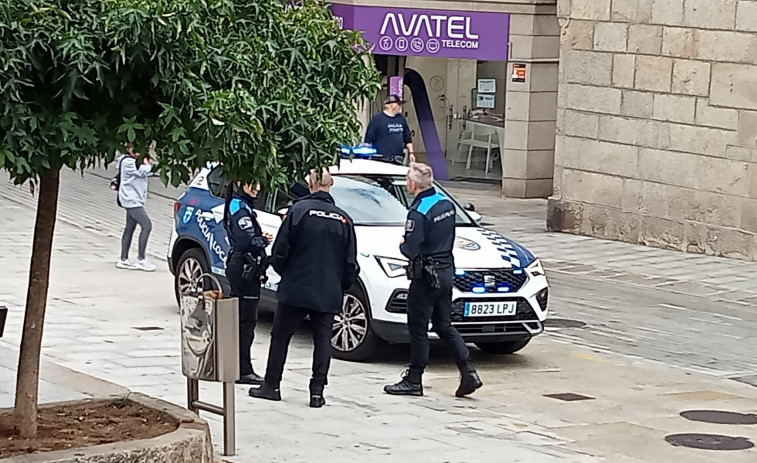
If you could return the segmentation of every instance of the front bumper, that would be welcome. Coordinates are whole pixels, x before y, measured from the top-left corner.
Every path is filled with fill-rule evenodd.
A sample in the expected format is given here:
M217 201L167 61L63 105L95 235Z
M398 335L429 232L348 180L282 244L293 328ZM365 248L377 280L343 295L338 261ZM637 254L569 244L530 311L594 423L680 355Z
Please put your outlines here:
M547 315L548 296L549 290L545 283L538 291L529 297L524 297L522 292L518 294L481 296L468 293L453 292L452 311L451 317L452 323L466 342L504 342L522 340L540 334L544 331L543 323ZM410 343L410 338L406 323L407 301L407 289L396 289L391 293L382 312L386 316L373 318L372 325L374 332L381 338L391 343ZM465 302L479 302L483 300L500 301L517 301L517 310L514 315L470 318L464 316ZM428 339L439 339L429 323Z
M466 343L484 342L491 343L517 341L530 338L535 335L540 333L544 330L540 321L533 322L515 323L467 324L452 323L461 335ZM410 337L407 324L374 320L372 327L377 336L390 343L397 344L410 344ZM429 339L438 341L439 337L429 330Z

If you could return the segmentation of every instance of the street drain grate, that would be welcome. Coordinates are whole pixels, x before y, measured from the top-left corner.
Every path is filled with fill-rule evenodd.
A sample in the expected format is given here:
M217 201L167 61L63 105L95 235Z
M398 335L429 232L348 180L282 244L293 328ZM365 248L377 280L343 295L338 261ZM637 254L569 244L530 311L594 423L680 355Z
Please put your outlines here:
M152 326L148 326L146 327L134 327L134 329L142 331L154 331L163 330L163 328L159 327Z
M549 318L544 322L544 326L548 328L582 328L586 326L586 323L578 320L567 319L559 318Z
M750 425L757 424L757 415L724 411L708 410L694 410L681 412L680 415L688 420L716 424L725 424Z
M712 450L743 450L753 448L754 444L746 438L742 437L734 437L710 434L676 434L666 436L665 440L669 443L674 446L686 447L690 448Z
M564 401L570 401L591 400L595 399L592 397L571 393L561 393L559 394L545 394L544 397L546 397Z

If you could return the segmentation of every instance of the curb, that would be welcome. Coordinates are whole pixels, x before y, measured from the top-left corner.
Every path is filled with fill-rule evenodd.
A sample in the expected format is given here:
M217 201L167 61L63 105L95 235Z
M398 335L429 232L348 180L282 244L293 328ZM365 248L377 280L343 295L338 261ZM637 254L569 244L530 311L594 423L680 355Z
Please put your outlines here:
M98 445L89 447L23 455L2 459L3 463L95 463L214 463L214 456L209 427L206 421L190 411L173 404L138 393L130 393L126 397L140 405L160 411L172 417L180 424L175 431L154 438ZM96 401L101 399L88 399L81 401L71 401L44 405L44 408L65 405L78 404Z

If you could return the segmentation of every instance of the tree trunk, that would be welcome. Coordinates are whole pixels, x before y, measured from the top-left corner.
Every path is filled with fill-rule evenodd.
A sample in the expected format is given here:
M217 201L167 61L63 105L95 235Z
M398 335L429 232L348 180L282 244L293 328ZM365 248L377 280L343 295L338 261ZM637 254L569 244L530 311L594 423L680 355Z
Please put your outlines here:
M60 177L60 171L49 171L41 177L38 194L38 202L34 235L24 322L17 375L14 417L17 430L22 438L35 438L37 431L39 372L43 329L49 283L50 266L54 231L57 211Z

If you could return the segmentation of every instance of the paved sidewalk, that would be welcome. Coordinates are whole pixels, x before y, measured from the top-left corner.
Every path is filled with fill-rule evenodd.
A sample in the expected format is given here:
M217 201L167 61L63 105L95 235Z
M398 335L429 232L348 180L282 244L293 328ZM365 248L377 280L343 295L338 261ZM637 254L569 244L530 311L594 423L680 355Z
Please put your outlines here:
M93 398L124 397L129 391L123 387L59 365L43 354L40 366L39 399L40 404L52 403ZM16 375L18 363L18 351L5 343L0 343L0 409L14 408Z
M497 191L452 188L457 199L474 204L487 225L500 231L524 245L542 258L550 270L579 275L608 279L628 284L661 289L667 291L711 297L716 301L732 302L751 307L757 307L757 262L686 253L568 234L547 232L545 226L546 200L537 199L525 200L500 198Z
M757 315L748 301L741 304L726 282L714 286L725 297L701 295L657 283L666 263L677 262L696 268L688 259L702 257L571 236L545 233L538 215L543 203L506 201L486 192L459 191L460 198L471 197L494 228L522 242L545 259L552 284L552 312L564 318L584 320L590 330L553 329L533 342L522 354L504 358L476 355L486 387L475 398L459 400L451 396L457 375L437 349L428 374L428 397L411 400L383 395L380 385L397 380L408 353L404 347L387 348L385 356L370 364L334 362L327 407L317 411L305 407L310 345L307 329L300 332L293 342L281 403L255 402L244 396L245 388L237 388L239 456L230 460L244 462L257 458L267 461L387 461L387 457L434 462L452 462L502 460L534 463L606 461L624 463L684 461L693 463L717 461L754 462L757 451L714 453L671 447L662 438L673 432L710 432L757 439L754 426L704 425L679 418L680 411L706 408L755 413L756 388L697 371L733 376L737 372L757 374L750 341L757 325ZM105 175L64 174L43 350L50 361L181 405L185 400L185 382L180 372L178 320L171 276L162 264L154 274L115 270L122 218ZM0 340L0 357L19 343L34 215L29 192L0 183L0 212L5 219L0 235L0 268L4 269L0 301L11 309L5 337ZM157 258L165 253L175 192L156 185L148 206L156 227L149 251ZM263 369L271 318L263 316L253 350L257 368ZM706 257L708 271L729 273L734 266L751 273L754 264ZM79 393L77 388L55 380L43 388L43 398L54 400ZM593 400L562 402L543 395L568 392L591 396ZM220 387L204 384L201 394L206 401L220 401ZM222 444L219 418L208 416L217 450ZM0 378L13 378L14 362L0 362ZM13 383L0 385L0 403L8 403ZM644 261L630 273L624 261ZM669 364L681 365L691 371L672 368ZM684 274L681 282L697 282ZM54 384L61 388L45 393Z

